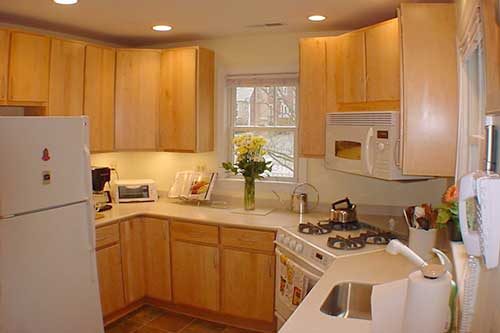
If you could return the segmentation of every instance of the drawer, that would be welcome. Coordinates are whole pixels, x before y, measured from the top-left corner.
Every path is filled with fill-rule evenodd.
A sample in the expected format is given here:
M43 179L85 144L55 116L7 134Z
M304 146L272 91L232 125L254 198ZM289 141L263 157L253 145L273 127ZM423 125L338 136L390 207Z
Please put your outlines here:
M119 237L119 230L118 223L106 226L96 229L96 246L97 248L101 248L105 246L111 245L118 242L120 238Z
M184 240L212 244L218 244L218 227L216 226L193 223L176 221L174 221L170 224L171 228L171 237L174 239Z
M226 227L221 227L221 241L222 245L226 246L250 249L257 250L267 251L271 252L274 251L274 240L275 236L274 232L262 231L247 229L232 228Z

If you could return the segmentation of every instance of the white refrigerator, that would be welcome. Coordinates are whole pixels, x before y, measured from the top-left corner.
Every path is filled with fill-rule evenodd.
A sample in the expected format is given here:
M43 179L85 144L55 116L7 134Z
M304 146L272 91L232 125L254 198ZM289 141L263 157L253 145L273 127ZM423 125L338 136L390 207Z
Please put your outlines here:
M81 117L0 117L0 333L100 333L104 331L100 304L95 252L94 215L91 199L90 155L88 145L88 118Z

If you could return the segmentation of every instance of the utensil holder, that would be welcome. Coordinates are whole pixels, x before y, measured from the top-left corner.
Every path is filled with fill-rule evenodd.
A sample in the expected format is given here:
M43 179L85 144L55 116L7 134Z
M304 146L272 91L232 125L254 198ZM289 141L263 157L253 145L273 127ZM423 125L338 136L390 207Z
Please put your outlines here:
M433 229L425 230L423 229L409 228L409 247L424 260L426 261L430 260L433 256L432 248L435 246L437 234L437 229Z

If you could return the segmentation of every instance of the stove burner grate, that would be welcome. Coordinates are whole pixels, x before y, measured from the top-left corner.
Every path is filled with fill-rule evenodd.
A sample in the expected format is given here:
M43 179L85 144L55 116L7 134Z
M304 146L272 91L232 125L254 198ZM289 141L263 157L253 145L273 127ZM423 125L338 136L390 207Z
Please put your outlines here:
M329 237L327 243L328 246L335 249L342 250L356 250L365 247L365 242L363 238L361 237L354 237L348 236L347 238L337 235L334 237Z
M321 227L326 229L338 231L350 231L359 230L361 226L359 222L358 221L341 223L343 222L336 222L329 220L321 220L316 224Z
M298 230L300 233L312 235L320 235L327 234L331 232L331 229L325 228L319 225L316 225L309 222L305 223L300 223L298 227Z
M349 235L347 238L337 235L333 237L328 237L327 245L331 248L341 250L354 250L363 248L366 244L377 245L385 245L389 243L395 236L388 232L374 232L369 230L365 233L361 233L358 237L353 237Z

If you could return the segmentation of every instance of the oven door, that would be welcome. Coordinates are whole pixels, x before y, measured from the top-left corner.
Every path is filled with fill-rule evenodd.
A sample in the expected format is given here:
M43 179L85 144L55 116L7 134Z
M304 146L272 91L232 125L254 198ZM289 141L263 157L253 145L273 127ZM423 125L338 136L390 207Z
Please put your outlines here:
M278 320L278 330L284 324L307 294L319 280L323 272L319 271L304 261L295 256L290 252L278 246L275 251L276 253L276 275L275 308L275 313Z
M327 168L346 172L364 175L373 175L374 167L374 142L375 140L373 127L365 126L347 126L336 125L327 127L326 140L326 152L325 163Z

